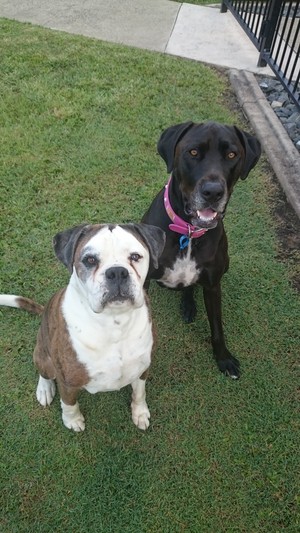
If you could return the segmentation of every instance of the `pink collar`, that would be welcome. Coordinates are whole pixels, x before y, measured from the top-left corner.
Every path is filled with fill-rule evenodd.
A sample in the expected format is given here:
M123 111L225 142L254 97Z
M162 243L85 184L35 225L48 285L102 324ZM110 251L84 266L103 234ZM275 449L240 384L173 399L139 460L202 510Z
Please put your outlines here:
M182 219L177 215L176 215L171 206L169 198L169 189L172 177L171 175L165 187L164 198L164 203L166 211L169 217L173 223L168 226L170 230L188 237L188 239L194 238L198 238L204 235L208 230L203 228L200 229L190 224Z

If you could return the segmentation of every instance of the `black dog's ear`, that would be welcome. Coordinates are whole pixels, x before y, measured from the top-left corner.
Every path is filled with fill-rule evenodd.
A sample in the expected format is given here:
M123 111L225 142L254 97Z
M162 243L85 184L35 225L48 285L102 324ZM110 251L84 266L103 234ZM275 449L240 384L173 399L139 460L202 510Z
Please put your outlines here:
M158 227L151 225L141 223L139 224L133 223L124 225L124 228L140 236L142 240L146 245L149 251L151 261L155 269L159 268L158 267L158 260L162 253L164 249L166 238L165 232Z
M157 148L159 155L163 158L167 165L167 171L171 172L173 169L175 150L177 144L183 136L194 124L191 120L190 122L183 123L172 126L166 129L162 134L157 144Z
M68 269L72 274L73 263L75 251L79 240L85 235L88 228L90 228L90 225L84 224L79 225L56 234L53 239L53 245L55 253L57 257Z
M244 180L248 175L251 170L257 163L261 154L261 145L257 138L242 130L241 130L234 125L234 129L244 149L245 153L245 159L243 167L241 171L241 179Z

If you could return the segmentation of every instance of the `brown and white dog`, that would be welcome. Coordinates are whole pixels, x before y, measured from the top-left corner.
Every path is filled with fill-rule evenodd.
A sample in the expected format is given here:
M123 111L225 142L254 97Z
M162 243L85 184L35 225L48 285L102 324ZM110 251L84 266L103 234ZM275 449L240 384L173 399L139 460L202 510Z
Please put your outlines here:
M68 286L55 294L44 308L29 299L12 295L0 295L0 304L24 309L42 315L42 320L33 357L40 374L36 394L39 403L44 406L50 405L55 395L55 379L60 393L63 424L74 431L84 431L85 423L77 399L80 390L84 389L91 393L118 390L130 383L133 389L131 406L133 423L142 430L148 429L150 415L145 397L145 381L147 371L150 365L153 340L151 316L143 287L150 266L156 268L165 243L165 233L158 228L142 224L100 225L81 225L57 234L54 238L54 248L57 258L72 272Z

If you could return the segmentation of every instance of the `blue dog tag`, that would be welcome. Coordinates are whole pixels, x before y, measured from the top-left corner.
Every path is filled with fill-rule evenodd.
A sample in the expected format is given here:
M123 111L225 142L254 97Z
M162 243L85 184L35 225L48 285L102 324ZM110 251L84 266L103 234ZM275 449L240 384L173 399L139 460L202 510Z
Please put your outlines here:
M190 240L188 236L182 235L179 240L180 250L181 250L185 249L188 245L189 244L189 240Z

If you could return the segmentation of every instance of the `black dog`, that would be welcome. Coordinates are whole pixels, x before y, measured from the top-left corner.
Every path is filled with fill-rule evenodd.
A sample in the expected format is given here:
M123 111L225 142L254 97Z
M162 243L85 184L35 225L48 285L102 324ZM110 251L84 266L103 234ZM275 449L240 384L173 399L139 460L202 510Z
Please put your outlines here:
M149 278L157 280L160 285L175 289L182 289L182 308L184 320L190 323L196 316L196 306L193 294L195 283L202 285L206 309L210 326L213 351L218 366L221 371L235 379L239 377L239 362L229 351L226 346L223 332L221 310L221 278L228 269L229 263L227 240L222 220L233 188L238 178L245 179L260 157L261 152L259 140L236 127L211 122L200 124L188 122L170 127L164 131L158 143L158 152L166 162L168 172L172 172L169 182L159 193L142 219L146 223L158 226L166 232L166 246L159 260L159 268L149 272Z

